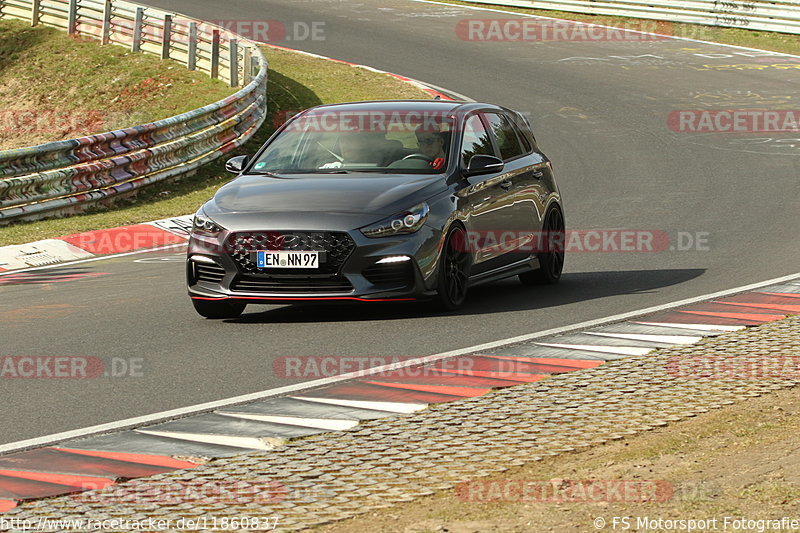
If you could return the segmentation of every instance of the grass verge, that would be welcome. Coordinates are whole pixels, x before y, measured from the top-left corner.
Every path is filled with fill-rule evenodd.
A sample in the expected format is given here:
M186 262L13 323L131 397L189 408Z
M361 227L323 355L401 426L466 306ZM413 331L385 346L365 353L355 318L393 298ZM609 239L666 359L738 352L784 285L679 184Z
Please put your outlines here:
M0 150L4 150L68 139L154 121L176 115L224 98L236 91L223 82L196 71L190 71L176 61L162 61L156 56L132 52L121 46L102 46L95 40L71 37L61 30L42 26L32 28L28 23L16 20L0 20Z
M160 184L144 190L134 200L120 200L115 208L99 210L78 216L15 224L0 229L0 245L18 244L85 231L121 226L192 213L232 176L224 171L224 161L237 154L253 154L273 132L285 115L319 104L377 99L427 99L431 96L421 89L390 76L343 64L320 59L293 52L264 47L270 66L268 74L268 117L264 124L252 139L237 151L203 167L193 176L179 181Z
M654 20L602 15L593 15L559 11L491 5L458 0L431 0L439 3L488 8L502 11L584 22L602 25L615 26L659 33L667 33L673 36L767 50L791 54L800 54L800 35L711 26L679 23L661 23Z

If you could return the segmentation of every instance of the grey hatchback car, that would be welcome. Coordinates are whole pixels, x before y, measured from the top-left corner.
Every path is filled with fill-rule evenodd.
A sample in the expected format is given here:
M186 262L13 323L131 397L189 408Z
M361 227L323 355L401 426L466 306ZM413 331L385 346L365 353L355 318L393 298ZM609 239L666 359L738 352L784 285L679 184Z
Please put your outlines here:
M232 318L240 315L248 304L280 304L310 302L392 302L431 299L448 311L462 306L470 287L515 275L525 284L557 283L563 268L564 211L550 161L538 147L529 122L523 115L503 107L479 103L436 100L362 102L321 106L302 111L280 127L253 157L240 156L229 159L225 168L239 176L221 188L195 214L187 256L187 288L196 311L206 318Z

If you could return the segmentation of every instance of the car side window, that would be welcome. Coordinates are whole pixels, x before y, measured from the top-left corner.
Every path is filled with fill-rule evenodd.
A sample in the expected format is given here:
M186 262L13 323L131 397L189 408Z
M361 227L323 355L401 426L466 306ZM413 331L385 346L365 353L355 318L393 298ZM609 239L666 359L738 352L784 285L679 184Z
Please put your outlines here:
M495 155L489 134L480 118L479 114L472 114L465 122L462 140L461 156L463 166L466 167L473 156L478 154L487 155Z
M516 133L513 127L507 118L495 113L487 113L486 117L489 123L490 129L494 137L501 154L501 158L505 161L521 156L524 152Z
M522 143L523 149L525 154L530 153L533 149L529 139L525 133L525 130L529 130L523 121L522 122L519 118L509 117L511 125L517 133L519 139Z

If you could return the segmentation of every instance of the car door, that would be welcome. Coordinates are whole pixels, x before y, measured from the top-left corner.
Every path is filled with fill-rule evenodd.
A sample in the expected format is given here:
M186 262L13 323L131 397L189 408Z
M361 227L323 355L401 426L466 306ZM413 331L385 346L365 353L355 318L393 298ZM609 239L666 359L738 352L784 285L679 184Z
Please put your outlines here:
M509 216L508 188L509 184L507 171L503 171L465 177L465 184L458 194L462 199L461 211L466 217L468 246L473 255L472 274L480 274L504 266L509 260L500 240ZM476 155L498 155L483 113L476 112L467 116L463 122L460 149L460 163L462 172L466 169L471 158Z
M508 256L504 262L514 262L523 260L538 248L540 230L542 222L546 190L542 181L546 167L546 163L514 125L512 120L501 112L487 112L485 115L490 135L504 164L505 187L502 201L504 205L502 223L506 232L503 238L504 249Z

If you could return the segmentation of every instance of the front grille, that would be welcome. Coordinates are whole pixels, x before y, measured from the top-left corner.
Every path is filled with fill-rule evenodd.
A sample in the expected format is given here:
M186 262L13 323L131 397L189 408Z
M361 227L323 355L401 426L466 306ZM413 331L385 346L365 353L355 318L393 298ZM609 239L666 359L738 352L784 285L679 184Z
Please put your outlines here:
M402 262L381 264L377 263L364 270L362 274L367 280L376 285L383 285L385 284L409 286L413 281L412 261L404 261Z
M232 285L232 291L256 293L332 293L351 292L354 288L344 276L286 276L276 275L274 276L240 276Z
M233 258L241 274L257 274L266 275L267 271L257 267L256 252L260 250L315 251L321 252L319 269L314 269L313 274L321 274L334 275L339 273L342 266L355 248L355 243L347 233L339 232L288 232L265 231L261 232L234 233L230 238L230 247ZM280 269L280 275L303 275L307 277L310 273L308 269Z
M221 283L225 273L224 269L220 266L215 264L214 265L210 264L195 262L195 269L197 282Z

